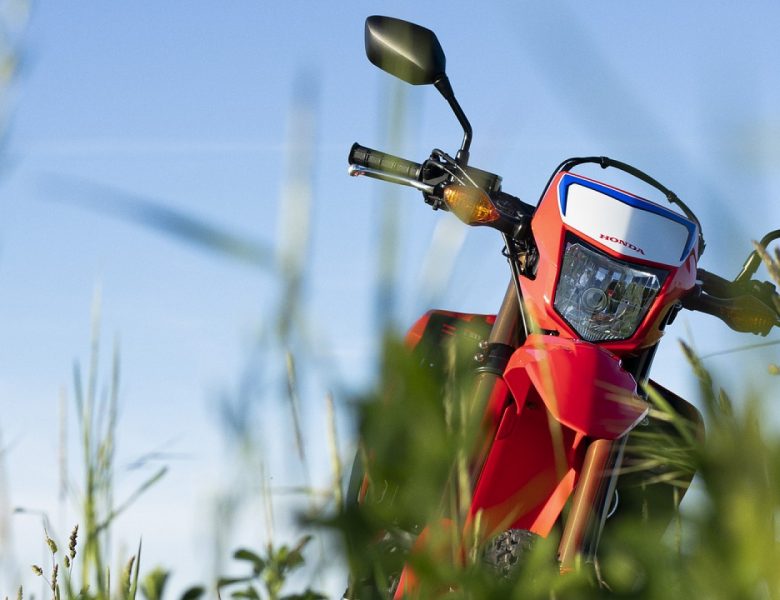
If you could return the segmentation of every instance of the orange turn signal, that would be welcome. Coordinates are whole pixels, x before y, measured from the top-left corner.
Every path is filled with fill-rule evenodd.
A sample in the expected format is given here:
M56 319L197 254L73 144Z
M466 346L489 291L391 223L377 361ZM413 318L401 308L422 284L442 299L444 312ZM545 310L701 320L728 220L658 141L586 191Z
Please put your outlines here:
M500 219L500 215L485 192L481 188L452 184L444 188L443 198L448 208L464 223L471 225L489 224Z

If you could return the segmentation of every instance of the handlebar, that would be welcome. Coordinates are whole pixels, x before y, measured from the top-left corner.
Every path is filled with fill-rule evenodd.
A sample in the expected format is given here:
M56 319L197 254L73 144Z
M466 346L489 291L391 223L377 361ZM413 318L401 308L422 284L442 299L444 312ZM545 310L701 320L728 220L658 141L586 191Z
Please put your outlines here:
M700 268L697 273L698 284L682 301L682 306L687 309L703 312L718 317L734 330L766 336L774 326L780 326L780 297L771 283L749 280L757 265L751 257L738 278L732 282ZM435 149L431 159L422 164L354 143L349 152L350 175L356 176L363 175L416 188L425 194L427 202L434 204L434 208L447 208L442 204L436 203L433 194L437 190L436 179L431 177L428 164L436 166L444 164L436 162L434 157L452 159L440 151ZM460 171L476 185L489 193L494 204L502 207L507 214L531 216L534 210L532 206L526 205L516 198L500 191L500 177L471 167L465 167ZM780 236L779 230L768 235L762 243ZM615 163L622 168L626 166L621 163ZM503 208L504 202L512 206ZM517 222L511 221L510 225L516 226ZM576 159L582 162L591 159Z
M357 143L354 143L350 151L348 159L349 164L367 168L394 176L419 180L422 165L384 152L361 146Z
M353 143L348 156L349 176L366 176L393 183L410 186L423 192L424 199L434 210L441 209L447 211L453 210L456 216L469 225L488 225L517 241L527 238L530 230L526 225L535 208L523 202L517 197L504 193L501 189L502 178L496 174L469 166L460 164L459 160L435 148L428 159L421 164ZM474 219L478 205L492 212L490 219ZM464 192L455 192L458 188L471 190L471 194ZM453 203L459 208L453 209ZM448 191L453 191L449 197Z
M713 315L719 318L735 331L758 334L766 336L773 326L780 326L780 299L773 284L754 280L733 282L701 269L698 272L699 283L693 293L683 300L683 307Z
M684 302L685 308L702 312L716 316L723 320L732 330L766 336L773 326L780 326L777 312L753 296L743 295L732 298L720 298L702 293L698 296Z
M422 165L384 152L368 148L355 143L352 147L348 156L349 172L350 176L359 176L363 175L397 184L405 185L416 188L426 194L432 194L435 187L421 181Z

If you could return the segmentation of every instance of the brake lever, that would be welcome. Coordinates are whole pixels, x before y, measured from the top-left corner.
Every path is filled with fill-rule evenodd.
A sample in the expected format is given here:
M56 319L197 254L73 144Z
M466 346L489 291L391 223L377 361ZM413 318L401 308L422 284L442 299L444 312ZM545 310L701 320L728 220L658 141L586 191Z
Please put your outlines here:
M353 177L360 176L366 176L388 182L412 187L421 191L425 194L432 194L434 191L434 187L425 183L412 178L392 173L385 172L374 168L357 165L350 165L348 169L348 174Z

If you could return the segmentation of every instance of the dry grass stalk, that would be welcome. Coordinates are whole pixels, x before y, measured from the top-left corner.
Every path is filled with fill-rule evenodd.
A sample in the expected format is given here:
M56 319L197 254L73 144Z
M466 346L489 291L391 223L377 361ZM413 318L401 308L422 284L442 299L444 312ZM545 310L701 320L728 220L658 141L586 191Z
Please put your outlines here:
M53 600L57 600L59 597L58 574L59 570L59 564L55 562L53 566L51 575L50 588L52 592L52 596Z
M308 485L309 481L307 471L307 464L300 417L300 401L298 389L297 377L294 358L291 352L287 351L285 354L285 359L287 378L287 395L290 405L296 448L298 456L306 477L306 482Z
M754 241L753 244L756 251L762 259L770 275L775 282L780 286L780 250L775 249L775 256L774 260L767 250L758 243Z

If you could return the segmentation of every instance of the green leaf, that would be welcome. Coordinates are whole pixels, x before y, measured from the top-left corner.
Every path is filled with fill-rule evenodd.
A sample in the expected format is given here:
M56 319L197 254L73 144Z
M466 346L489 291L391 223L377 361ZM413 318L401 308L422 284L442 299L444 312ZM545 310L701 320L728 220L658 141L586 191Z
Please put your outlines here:
M205 588L202 586L193 586L186 590L181 597L180 600L197 600L202 597L205 593Z
M299 540L294 549L296 551L302 551L305 546L313 539L313 535L306 535L299 539Z
M146 574L141 583L140 588L142 595L148 600L162 600L165 586L170 575L170 572L158 566Z
M304 563L304 559L300 551L296 550L292 550L287 556L283 564L283 567L289 570L292 570Z
M138 588L138 581L140 569L141 558L142 544L142 540L139 540L139 544L138 548L137 557L135 561L135 572L132 579L132 583L129 592L129 600L135 600Z
M217 580L217 587L218 589L239 583L245 583L253 580L255 576L245 576L243 577L222 577Z
M245 548L242 548L235 551L233 557L233 559L251 562L255 573L258 574L266 567L266 561L253 551Z
M307 588L302 594L293 594L284 596L279 600L327 600L327 596L320 593Z
M231 596L234 598L248 598L254 600L261 600L259 595L255 588L250 586L243 590L233 592Z

